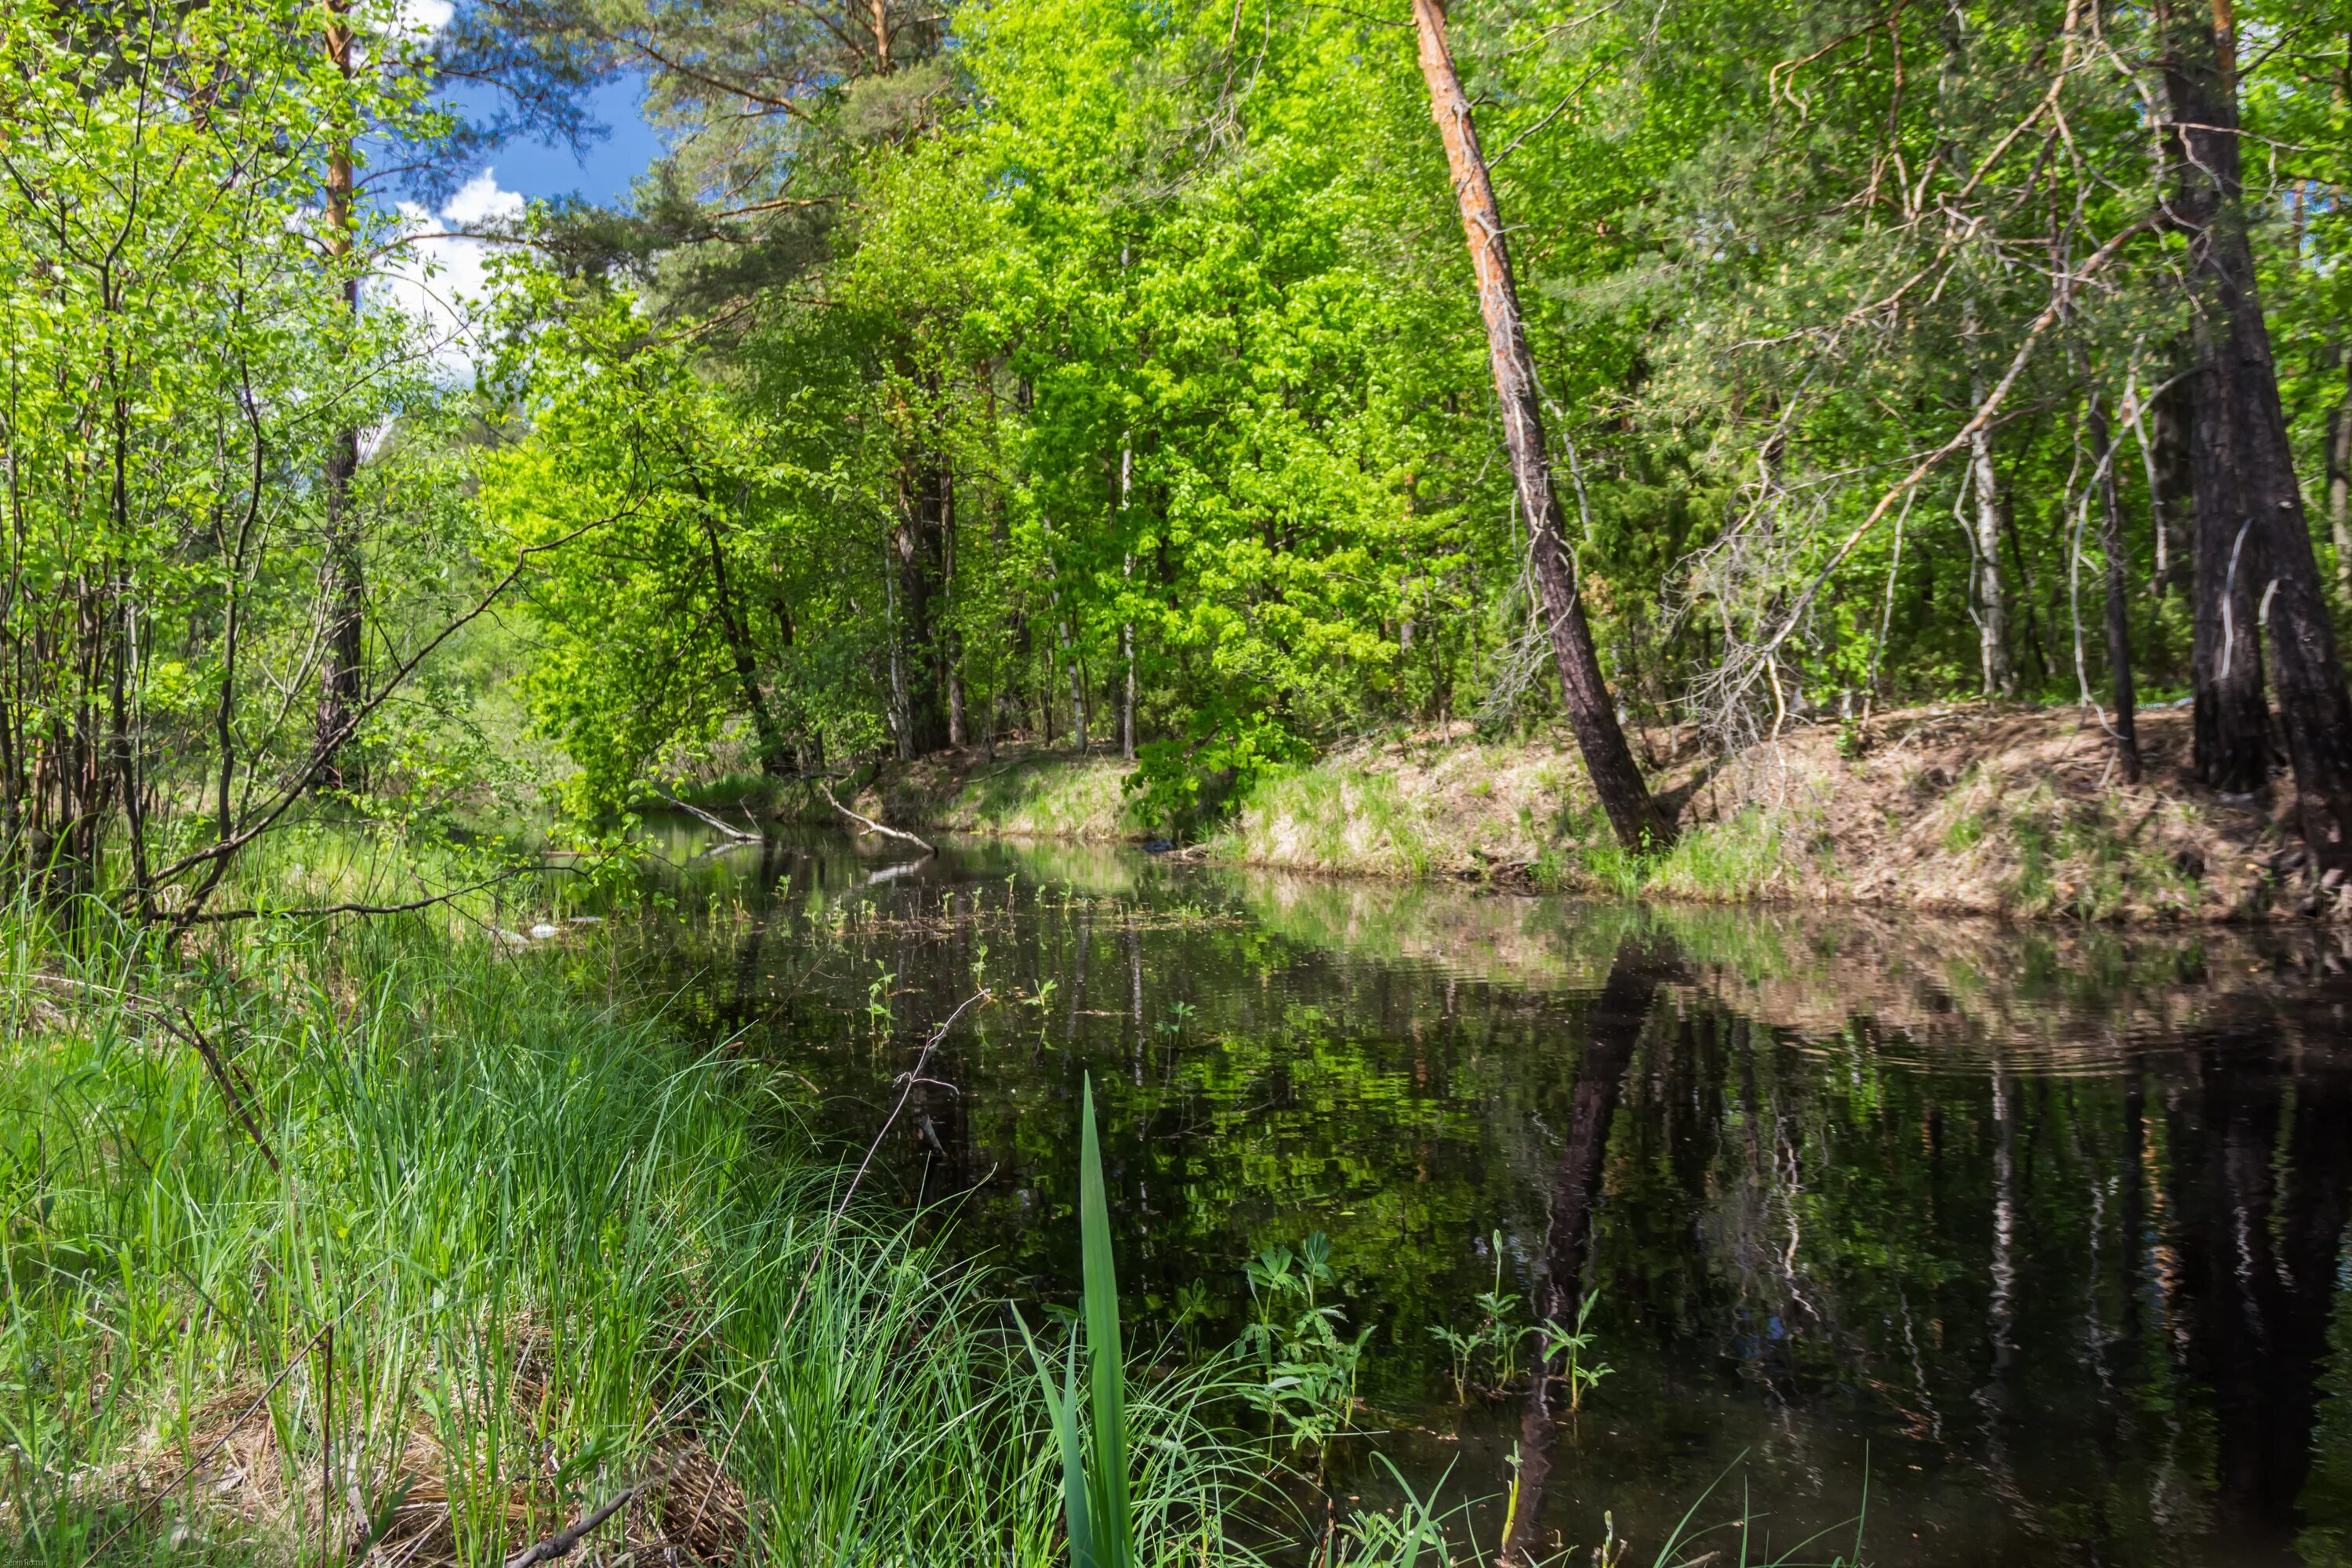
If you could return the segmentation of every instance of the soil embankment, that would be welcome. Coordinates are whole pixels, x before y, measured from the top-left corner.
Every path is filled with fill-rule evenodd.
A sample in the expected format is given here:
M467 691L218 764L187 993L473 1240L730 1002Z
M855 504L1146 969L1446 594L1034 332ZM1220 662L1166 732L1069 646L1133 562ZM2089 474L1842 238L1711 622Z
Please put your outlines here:
M2116 778L2106 733L2071 710L1969 703L1884 712L1864 724L1804 726L1725 758L1666 730L1636 736L1636 745L1683 833L1664 853L1631 855L1615 847L1566 739L1499 744L1434 731L1353 745L1262 778L1241 797L1230 824L1192 851L1215 859L1330 874L1461 878L1542 889L1711 900L1785 900L2000 916L2192 923L2352 917L2352 885L2323 886L2270 798L2217 796L2189 779L2189 717L2182 709L2142 714L2143 782L2127 787ZM1007 749L992 759L951 753L887 772L859 795L859 807L895 824L975 833L1103 840L1146 836L1128 813L1124 767L1114 759Z

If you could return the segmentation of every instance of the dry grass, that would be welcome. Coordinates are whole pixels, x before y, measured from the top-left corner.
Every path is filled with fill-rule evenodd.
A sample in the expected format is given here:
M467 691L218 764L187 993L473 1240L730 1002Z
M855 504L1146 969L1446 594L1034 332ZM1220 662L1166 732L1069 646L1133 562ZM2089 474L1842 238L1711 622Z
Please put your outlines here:
M460 1505L447 1485L467 1458L446 1451L422 1415L409 1425L386 1491L395 1500L368 1520L354 1473L321 1472L316 1454L289 1453L280 1439L281 1420L266 1386L247 1380L220 1390L193 1415L184 1438L168 1442L153 1433L125 1458L86 1477L89 1490L155 1514L170 1507L176 1549L223 1547L249 1561L317 1539L323 1501L332 1490L331 1536L345 1559L389 1568L450 1568L476 1558L455 1527ZM595 1532L595 1559L617 1552L645 1554L635 1559L680 1565L737 1563L752 1542L751 1501L699 1440L682 1433L672 1443L654 1443L640 1462L640 1473L654 1481ZM603 1500L558 1486L551 1471L517 1477L501 1503L485 1510L478 1496L463 1502L476 1525L494 1518L510 1542L525 1543L560 1530Z
M1263 783L1213 847L1227 859L1305 871L1470 878L1577 891L1718 901L1780 900L1878 905L1962 913L2137 922L2259 920L2340 913L2347 899L2322 894L2298 868L2300 852L2266 802L2222 799L2188 781L2189 714L2170 710L2142 715L2145 782L2128 789L2115 779L2106 736L2069 711L1969 704L1884 713L1866 727L1810 726L1720 762L1663 731L1635 738L1685 832L1664 854L1630 855L1614 846L1572 751L1563 742L1500 747L1444 734L1349 749Z
M2189 714L2176 709L2141 714L2145 782L2128 788L2115 778L2106 734L2068 710L1967 703L1881 713L1866 726L1805 725L1729 758L1709 756L1690 734L1654 730L1633 739L1683 834L1664 853L1630 854L1616 847L1566 736L1502 745L1477 741L1465 725L1349 747L1259 778L1202 850L1228 862L1319 874L1459 879L1551 890L1722 902L1787 900L2002 916L2126 922L2205 922L2352 915L2352 892L2316 888L2273 802L2222 798L2189 780ZM859 808L896 823L980 834L1101 841L1137 837L1123 785L1129 770L1112 758L1009 750L992 761L952 752L890 771L861 795Z

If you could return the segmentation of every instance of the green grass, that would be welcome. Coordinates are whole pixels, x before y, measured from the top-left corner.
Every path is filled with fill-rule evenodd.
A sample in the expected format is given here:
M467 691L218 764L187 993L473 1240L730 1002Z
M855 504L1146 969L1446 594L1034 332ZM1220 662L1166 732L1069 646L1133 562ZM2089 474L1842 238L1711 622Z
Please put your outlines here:
M279 921L247 925L204 950L165 957L125 930L85 929L71 942L35 907L0 910L0 1173L6 1310L0 1326L0 1550L25 1562L290 1561L350 1550L364 1529L418 1550L413 1563L493 1563L637 1480L668 1476L603 1528L605 1542L677 1538L773 1563L1057 1562L1064 1550L1045 1415L1013 1352L988 1275L951 1266L902 1226L845 1198L843 1173L778 1110L762 1066L677 1050L658 1024L593 1007L604 960L589 944L509 958L417 919L374 921L331 936ZM1222 1561L1223 1450L1200 1423L1201 1377L1139 1385L1128 1418L1156 1459L1139 1478L1138 1528L1149 1558L1201 1561L1204 1524ZM233 1078L235 1106L193 1042L202 1039Z
M1239 805L1233 824L1209 841L1213 852L1236 859L1271 863L1300 869L1415 878L1429 876L1439 861L1438 831L1423 804L1406 797L1393 774L1333 758L1314 763L1276 768L1261 776Z
M493 1563L625 1494L583 1554L681 1543L698 1562L1057 1565L1073 1556L1071 1477L1087 1494L1082 1562L1236 1566L1259 1561L1254 1543L1313 1541L1333 1563L1381 1568L1448 1560L1438 1516L1412 1499L1402 1514L1289 1515L1280 1484L1230 1431L1245 1368L1229 1353L1183 1365L1160 1346L1129 1362L1120 1349L1110 1221L1089 1112L1080 1131L1085 1296L1046 1384L992 1273L954 1263L892 1212L853 1197L849 1174L790 1114L789 1066L688 1051L627 996L620 925L583 928L519 952L485 932L561 912L572 882L551 878L421 913L333 926L278 917L205 930L175 952L100 915L68 929L34 902L0 904L0 1554L38 1564L309 1563L361 1552L414 1565ZM349 835L303 828L247 866L236 901L299 904L383 888L416 868Z
M1688 825L1671 847L1662 851L1627 849L1617 843L1598 809L1567 823L1562 835L1539 857L1531 875L1539 886L1560 889L1603 892L1624 900L1655 896L1704 902L1738 902L1769 896L1780 887L1789 847L1781 817L1750 806L1719 823Z
M1079 758L1043 753L977 768L945 802L925 813L923 820L954 830L995 835L1078 839L1114 839L1138 835L1143 826L1130 813L1130 799L1123 788L1131 768L1114 758Z

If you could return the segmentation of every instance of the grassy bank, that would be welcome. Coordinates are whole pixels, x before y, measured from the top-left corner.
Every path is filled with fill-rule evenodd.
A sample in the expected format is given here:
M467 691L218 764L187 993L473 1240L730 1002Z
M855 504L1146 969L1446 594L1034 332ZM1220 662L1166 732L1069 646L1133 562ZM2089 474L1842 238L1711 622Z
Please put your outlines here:
M2105 733L2071 710L1966 705L1880 714L1868 724L1804 726L1726 758L1662 731L1641 738L1655 787L1676 812L1682 834L1670 849L1633 854L1618 847L1564 738L1496 745L1457 733L1354 745L1259 777L1201 848L1214 859L1314 873L1472 879L1526 889L1721 902L1774 900L1865 904L1955 913L2147 923L2352 916L2352 887L2319 887L2273 801L2217 796L2189 779L2189 714L2174 709L2140 716L2146 779L2130 786L2115 778ZM887 773L864 797L895 822L971 832L1098 838L1138 836L1115 762L1030 755L989 766L940 759Z
M1060 1500L1034 1378L1011 1359L987 1276L950 1267L902 1226L845 1198L845 1175L772 1107L760 1064L682 1054L654 1022L601 1007L606 960L590 931L516 957L462 921L411 916L327 931L260 921L168 956L119 928L63 931L24 902L0 911L0 1150L7 1309L0 1334L0 1416L8 1447L0 1528L10 1558L38 1563L313 1561L375 1549L374 1562L492 1563L649 1479L597 1532L596 1552L676 1547L675 1562L1060 1562ZM1202 1385L1181 1375L1137 1389L1139 1511L1159 1553L1223 1560L1223 1451L1182 1408Z

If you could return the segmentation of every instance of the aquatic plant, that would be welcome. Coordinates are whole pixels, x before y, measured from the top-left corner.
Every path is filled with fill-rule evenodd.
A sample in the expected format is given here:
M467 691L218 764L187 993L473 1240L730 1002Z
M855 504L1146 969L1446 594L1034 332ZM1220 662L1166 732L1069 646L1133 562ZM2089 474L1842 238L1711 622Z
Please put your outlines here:
M1502 1290L1503 1247L1499 1230L1491 1236L1489 1247L1495 1263L1493 1285L1475 1298L1482 1314L1479 1323L1466 1334L1442 1324L1431 1325L1430 1333L1448 1350L1456 1403L1467 1403L1472 1376L1483 1358L1490 1371L1489 1390L1498 1390L1516 1372L1518 1347L1533 1329L1510 1321L1522 1303L1520 1296Z
M1601 1294L1596 1289L1585 1292L1578 1307L1573 1329L1569 1329L1549 1319L1541 1327L1541 1366L1547 1369L1557 1363L1563 1365L1561 1375L1569 1390L1570 1414L1580 1412L1583 1396L1615 1369L1606 1363L1588 1364L1585 1359L1598 1338L1587 1324Z
M1073 1568L1130 1568L1137 1559L1129 1488L1129 1436L1118 1302L1090 1076L1084 1086L1080 1159L1083 1295L1080 1330L1068 1337L1059 1390L1048 1361L1015 1310L1023 1338L1036 1370L1039 1390L1049 1413L1058 1451L1066 1532ZM1083 1343L1087 1367L1087 1403L1082 1436L1077 1384L1079 1352Z
M1340 1331L1346 1316L1338 1305L1319 1299L1321 1289L1335 1283L1328 1237L1318 1231L1306 1237L1296 1254L1285 1247L1270 1247L1244 1266L1255 1314L1243 1337L1243 1349L1260 1367L1260 1379L1242 1384L1243 1397L1269 1421L1270 1436L1286 1434L1291 1450L1312 1445L1317 1449L1318 1475L1330 1441L1353 1430L1359 1368L1372 1329L1368 1325L1350 1339Z

